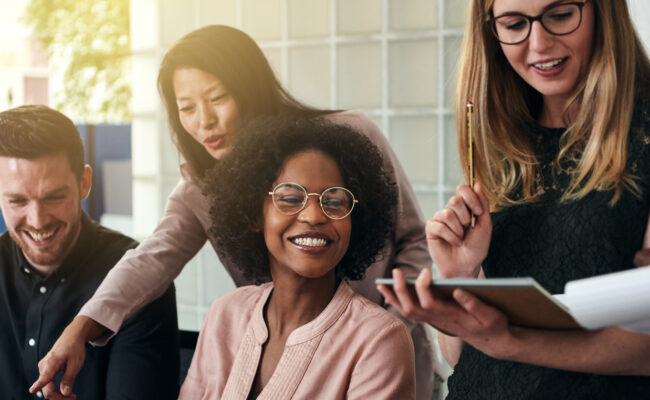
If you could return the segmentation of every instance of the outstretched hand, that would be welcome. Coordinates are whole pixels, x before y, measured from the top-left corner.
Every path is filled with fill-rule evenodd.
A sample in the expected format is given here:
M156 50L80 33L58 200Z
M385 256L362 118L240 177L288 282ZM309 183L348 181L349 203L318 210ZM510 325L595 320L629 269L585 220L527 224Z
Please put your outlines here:
M46 356L38 363L39 377L28 391L33 394L42 389L43 396L48 399L61 400L72 400L77 397L72 391L74 382L83 364L85 357L85 344L89 339L98 337L106 328L89 318L81 316L74 319L65 329ZM54 381L56 375L62 372L64 373L58 391Z

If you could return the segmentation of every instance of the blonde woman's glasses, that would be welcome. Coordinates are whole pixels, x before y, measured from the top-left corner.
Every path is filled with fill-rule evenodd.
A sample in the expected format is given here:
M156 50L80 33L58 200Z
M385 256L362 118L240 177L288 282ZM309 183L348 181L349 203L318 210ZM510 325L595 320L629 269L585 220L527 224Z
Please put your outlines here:
M577 30L581 24L582 18L582 10L588 0L583 2L572 2L558 3L551 6L542 13L536 16L530 16L514 12L509 12L488 20L495 36L502 43L510 45L518 44L524 42L530 35L533 22L538 21L547 32L558 36L567 35Z
M273 203L276 209L281 213L287 215L295 215L304 209L307 203L309 196L318 196L320 208L327 217L334 220L339 220L348 216L352 211L355 205L358 201L348 189L341 187L333 187L325 189L322 193L308 193L304 187L294 183L280 183L268 195L272 196Z

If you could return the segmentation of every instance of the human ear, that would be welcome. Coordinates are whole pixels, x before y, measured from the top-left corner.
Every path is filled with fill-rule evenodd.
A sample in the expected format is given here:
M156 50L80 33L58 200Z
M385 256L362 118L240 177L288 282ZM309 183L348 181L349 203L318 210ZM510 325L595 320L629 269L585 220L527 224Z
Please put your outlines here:
M80 191L82 200L86 199L90 192L92 185L92 167L89 165L85 165L81 178L80 187Z

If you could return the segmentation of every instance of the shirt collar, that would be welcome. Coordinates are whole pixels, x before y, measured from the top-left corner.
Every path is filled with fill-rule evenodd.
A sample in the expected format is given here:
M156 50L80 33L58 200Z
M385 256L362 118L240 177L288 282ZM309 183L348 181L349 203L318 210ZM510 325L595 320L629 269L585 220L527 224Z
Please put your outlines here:
M339 318L344 312L354 295L353 291L345 281L341 281L333 297L330 302L322 312L313 320L304 325L297 328L288 337L285 345L286 347L302 343L322 334L330 328ZM260 344L265 343L268 337L268 330L264 316L264 307L273 288L273 282L262 284L263 293L255 309L252 318L253 329L256 339Z

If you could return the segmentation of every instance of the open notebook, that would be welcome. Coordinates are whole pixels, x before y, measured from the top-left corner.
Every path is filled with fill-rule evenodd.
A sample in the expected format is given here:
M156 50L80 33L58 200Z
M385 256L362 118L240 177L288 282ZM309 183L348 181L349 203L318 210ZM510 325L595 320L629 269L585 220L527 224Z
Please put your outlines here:
M616 325L628 330L650 334L650 267L641 267L614 273L568 282L565 287L565 293L561 299L568 308L575 319L584 327L588 329L596 329L608 326Z
M474 294L485 302L498 308L506 314L511 324L535 328L556 329L574 329L579 328L596 329L612 325L620 325L627 329L641 332L650 333L650 268L639 268L621 272L568 282L563 295L551 295L532 278L504 278L470 279L458 278L433 280L432 285L433 296L450 297L454 288L462 288ZM392 285L392 279L377 279L376 284ZM414 285L414 280L407 280L410 286Z

